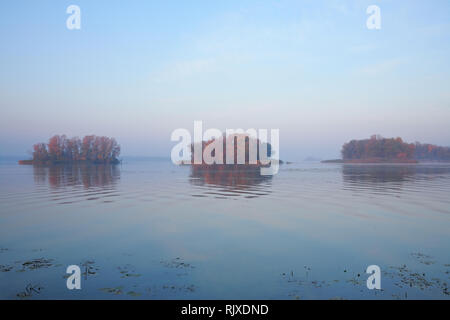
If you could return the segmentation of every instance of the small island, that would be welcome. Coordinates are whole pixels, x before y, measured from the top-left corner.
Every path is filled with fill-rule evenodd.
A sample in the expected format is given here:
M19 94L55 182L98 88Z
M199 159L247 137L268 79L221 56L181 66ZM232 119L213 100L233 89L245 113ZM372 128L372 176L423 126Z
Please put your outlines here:
M98 136L92 135L86 136L82 139L77 137L67 138L66 135L55 135L49 139L49 143L38 143L33 146L32 160L20 160L19 164L29 165L33 164L42 165L67 164L116 164L120 163L118 158L120 154L120 146L115 139L103 136Z
M240 170L257 169L270 166L271 157L273 152L271 143L263 143L258 139L245 134L233 134L228 136L223 135L220 139L213 138L198 145L199 150L205 150L206 154L210 155L213 163L208 164L205 160L203 152L202 154L201 163L195 163L194 158L196 145L191 143L191 157L190 161L185 161L181 163L185 165L190 165L198 169L207 169L220 170L227 169ZM283 163L281 160L277 160L279 164ZM261 152L266 153L265 157ZM231 157L228 159L227 153Z
M354 140L344 144L341 151L342 159L328 160L321 161L324 163L407 163L430 162L450 162L450 147L444 147L431 144L423 144L418 142L412 143L406 143L400 138L385 138L378 135L372 135L370 139Z

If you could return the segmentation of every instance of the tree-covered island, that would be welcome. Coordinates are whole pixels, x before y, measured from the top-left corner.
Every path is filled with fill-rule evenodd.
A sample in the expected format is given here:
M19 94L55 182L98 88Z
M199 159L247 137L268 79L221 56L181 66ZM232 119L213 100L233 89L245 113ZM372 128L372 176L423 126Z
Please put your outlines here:
M78 163L101 164L116 164L120 162L118 158L120 154L120 146L115 139L103 136L98 136L92 135L86 136L82 139L77 137L67 138L66 135L55 135L49 139L49 143L38 143L33 146L32 160L21 160L18 164L65 164Z
M370 139L356 140L352 140L344 144L341 151L342 159L334 160L327 160L322 162L364 163L412 163L432 161L450 161L450 147L444 147L431 144L423 144L418 142L412 143L406 143L400 138L385 138L378 135L373 135Z

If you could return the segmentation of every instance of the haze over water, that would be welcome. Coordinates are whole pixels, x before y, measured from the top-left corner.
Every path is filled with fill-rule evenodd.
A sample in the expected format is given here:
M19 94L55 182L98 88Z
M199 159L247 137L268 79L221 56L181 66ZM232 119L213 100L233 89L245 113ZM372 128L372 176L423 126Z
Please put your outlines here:
M203 299L249 299L374 298L397 299L426 298L447 299L450 264L450 164L384 165L349 165L306 162L282 165L277 176L263 178L250 172L238 174L194 172L189 166L175 166L169 160L153 159L131 159L118 166L58 166L46 167L20 166L12 162L0 162L0 299L82 298ZM83 273L82 290L66 290L66 267L73 264L80 265ZM365 269L374 263L382 269L381 291L367 289Z

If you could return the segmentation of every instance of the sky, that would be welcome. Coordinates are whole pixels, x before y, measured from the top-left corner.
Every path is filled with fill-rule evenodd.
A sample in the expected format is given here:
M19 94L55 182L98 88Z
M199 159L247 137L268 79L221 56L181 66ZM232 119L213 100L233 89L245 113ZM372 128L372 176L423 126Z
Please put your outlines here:
M239 128L280 129L280 158L288 160L301 160L306 157L337 158L344 142L377 134L387 137L400 137L409 142L420 141L450 146L450 0L358 0L262 0L116 1L112 0L30 1L0 1L0 155L26 155L34 143L47 141L51 135L81 136L92 134L115 137L121 145L123 156L168 156L176 142L170 141L171 133L178 128L186 128L193 134L194 120L202 120L204 128L231 129ZM70 30L66 27L67 7L73 4L81 8L81 30ZM371 30L366 27L367 7L375 4L381 9L381 30Z

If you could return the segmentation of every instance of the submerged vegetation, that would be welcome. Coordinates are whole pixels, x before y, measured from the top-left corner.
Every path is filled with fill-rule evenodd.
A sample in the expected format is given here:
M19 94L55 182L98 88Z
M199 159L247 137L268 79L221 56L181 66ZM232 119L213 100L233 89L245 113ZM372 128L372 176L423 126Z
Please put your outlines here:
M396 138L385 138L378 135L374 135L369 139L357 140L353 140L343 145L341 153L342 153L343 162L350 163L375 163L379 162L408 163L415 163L419 161L450 161L450 147L443 147L430 144L422 144L418 142L414 143L405 143L400 137Z
M119 163L118 158L120 154L120 146L115 139L103 136L98 136L92 135L86 136L82 139L77 137L67 138L66 135L55 135L49 139L49 143L38 143L33 146L32 160L27 160L19 161L20 164L51 164L74 163L89 163L112 164Z

